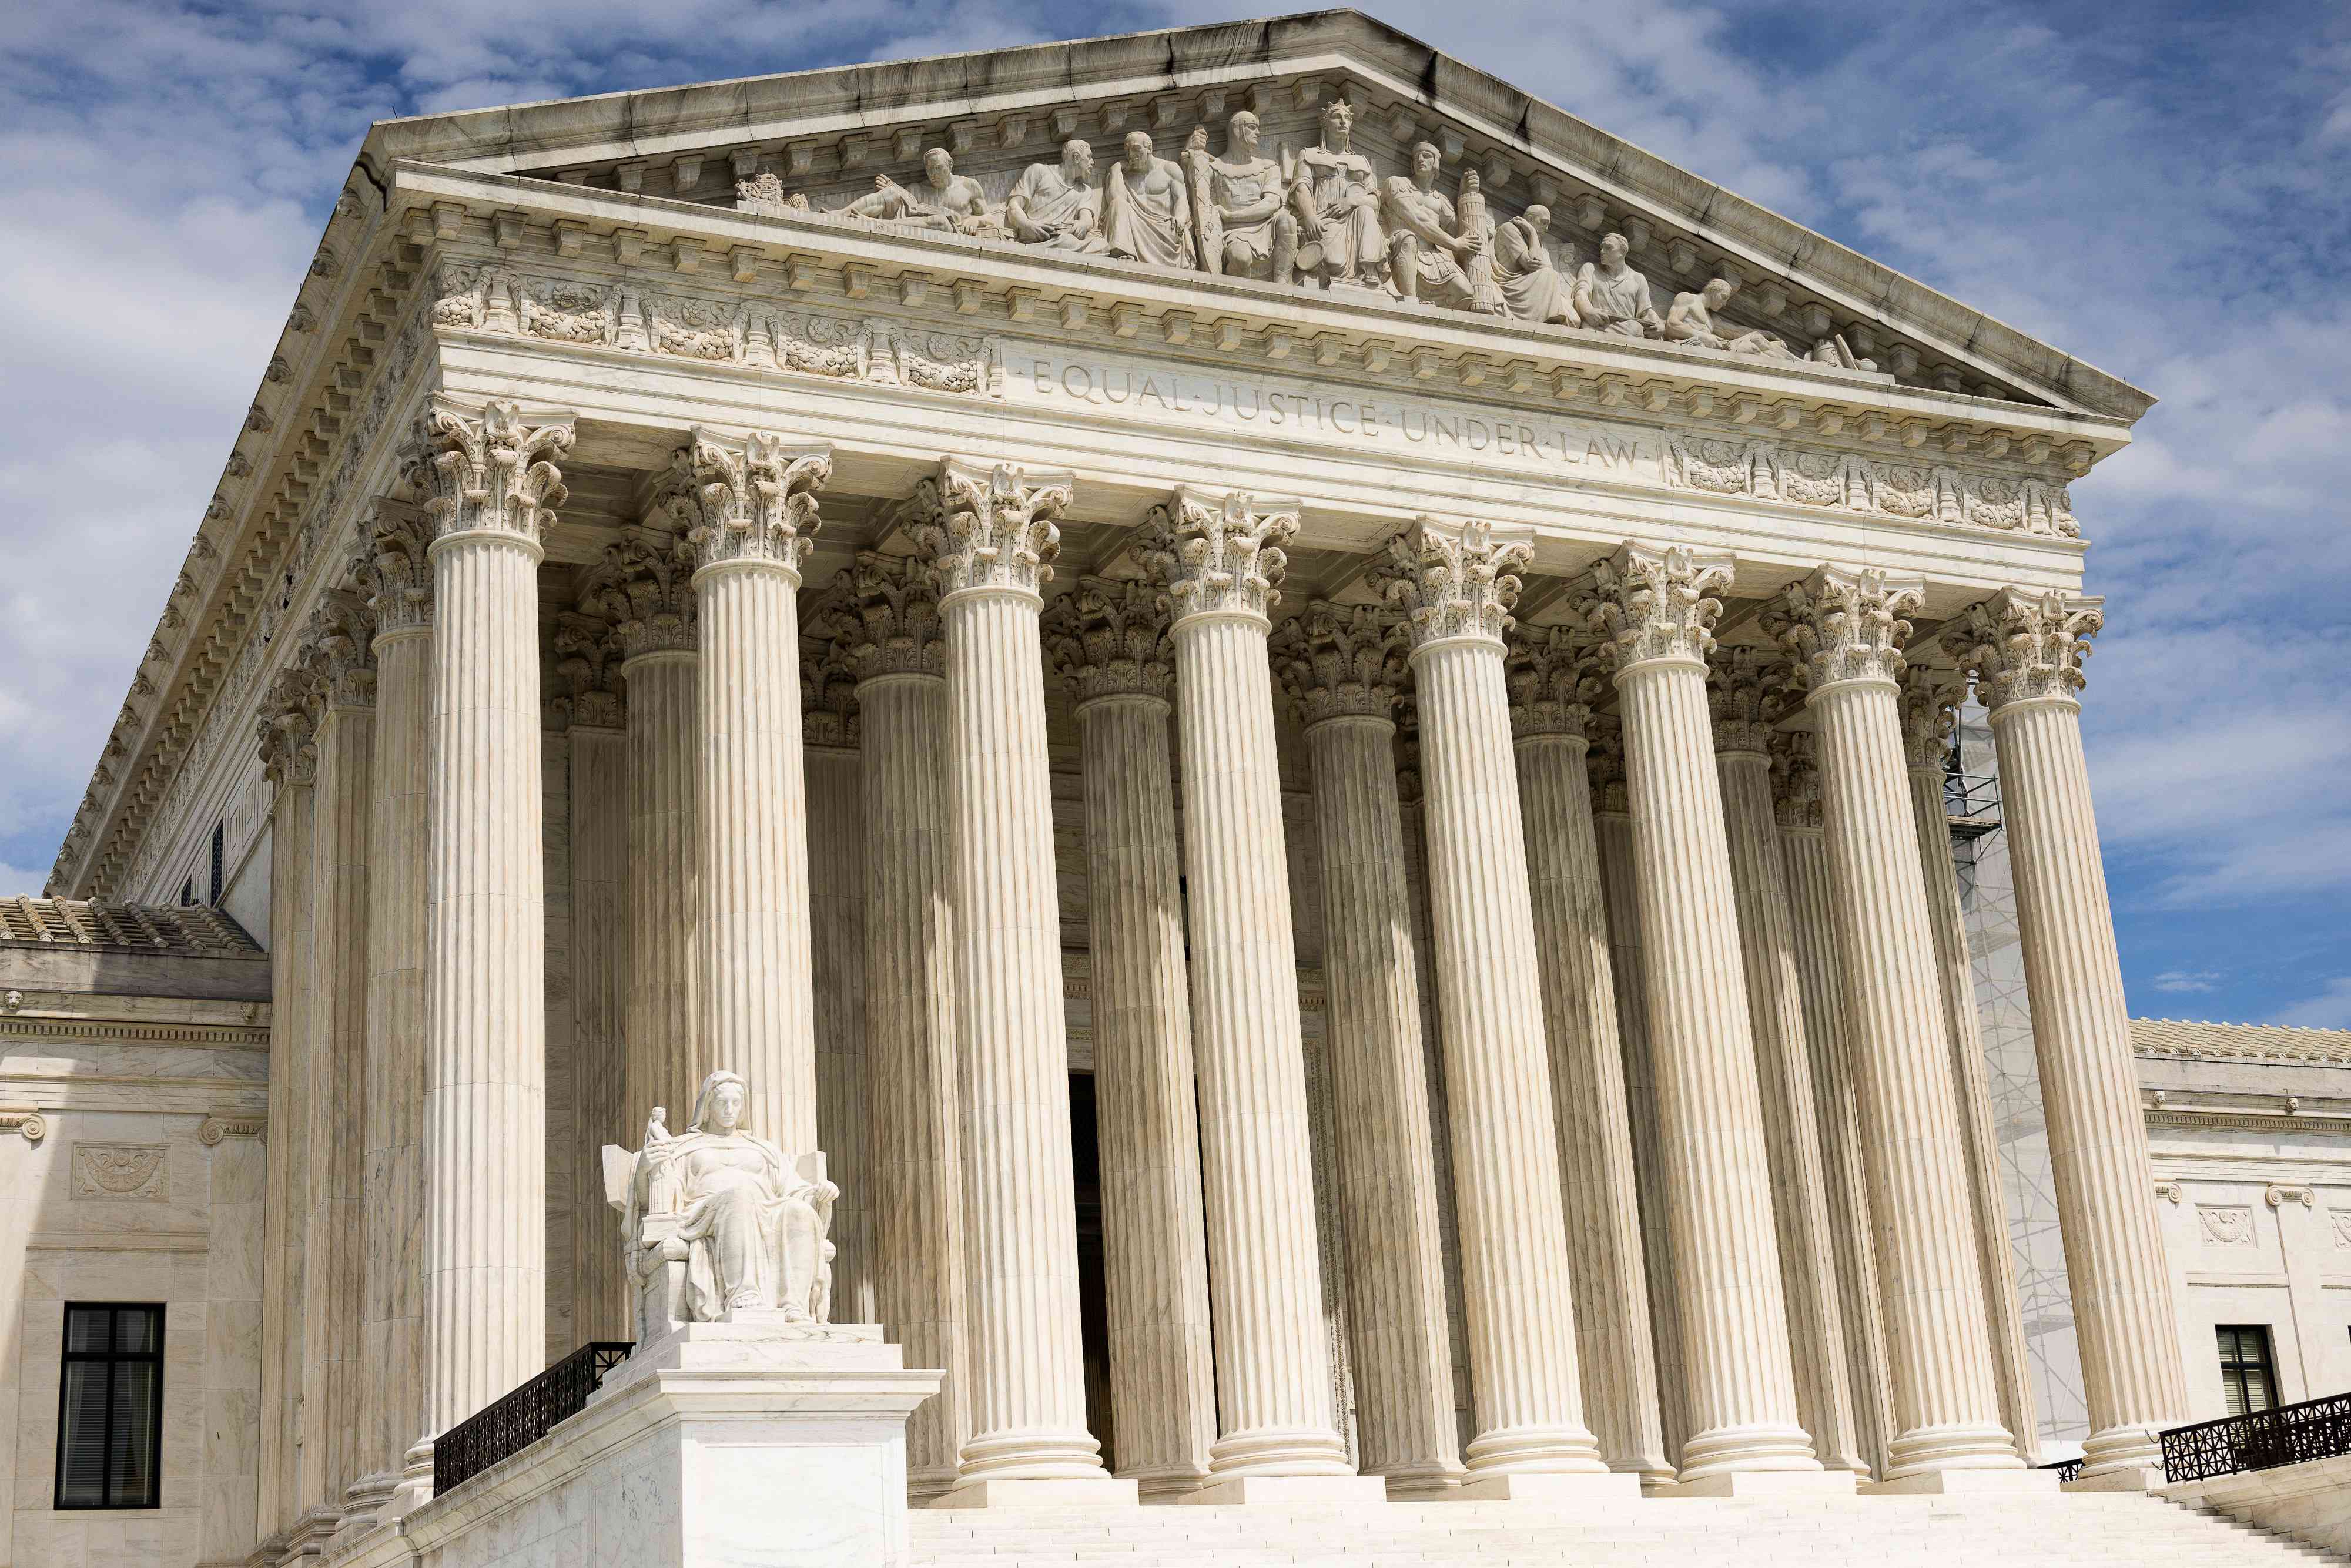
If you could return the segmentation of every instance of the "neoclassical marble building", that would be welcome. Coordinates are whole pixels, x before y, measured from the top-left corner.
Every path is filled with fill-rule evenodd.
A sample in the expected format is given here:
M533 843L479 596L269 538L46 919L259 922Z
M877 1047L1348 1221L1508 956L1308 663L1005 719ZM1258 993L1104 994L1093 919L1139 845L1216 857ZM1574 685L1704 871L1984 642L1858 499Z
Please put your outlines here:
M2147 394L1352 12L382 122L366 139L55 871L55 893L165 904L214 855L273 960L254 1563L322 1553L429 1492L431 1440L581 1342L632 1336L599 1158L723 1066L749 1081L748 1124L789 1151L822 1149L839 1186L833 1306L948 1375L908 1430L911 1490L925 1500L1524 1496L1619 1479L1691 1493L2034 1487L2035 1428L1943 791L1953 709L1969 689L1990 708L2090 1429L2086 1485L2132 1484L2188 1399L2081 744L2084 656L2100 623L2070 487L2127 442Z

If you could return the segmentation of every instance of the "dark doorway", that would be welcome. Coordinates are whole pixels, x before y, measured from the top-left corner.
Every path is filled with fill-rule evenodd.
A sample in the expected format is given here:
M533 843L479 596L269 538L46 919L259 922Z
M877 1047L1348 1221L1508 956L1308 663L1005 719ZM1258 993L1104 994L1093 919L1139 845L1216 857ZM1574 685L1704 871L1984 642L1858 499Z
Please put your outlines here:
M1104 1469L1116 1469L1111 1392L1100 1155L1096 1119L1094 1081L1091 1073L1072 1072L1069 1077L1077 1244L1086 1412L1089 1430L1100 1440Z

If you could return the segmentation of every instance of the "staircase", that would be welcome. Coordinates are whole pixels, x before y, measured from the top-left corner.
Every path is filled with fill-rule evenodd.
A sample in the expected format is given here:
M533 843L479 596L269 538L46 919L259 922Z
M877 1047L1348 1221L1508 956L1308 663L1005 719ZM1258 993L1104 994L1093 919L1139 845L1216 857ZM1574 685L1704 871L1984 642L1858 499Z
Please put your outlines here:
M1780 1500L1645 1500L1577 1511L1524 1502L1390 1503L1368 1506L1081 1508L1021 1511L916 1511L912 1521L915 1568L1013 1568L1017 1565L1081 1563L1113 1568L1754 1568L1764 1563L1805 1568L1967 1568L1970 1565L2046 1564L2053 1568L2179 1568L2208 1564L2275 1564L2335 1562L2327 1553L2227 1519L2140 1495L2107 1493L2029 1496L1798 1498Z

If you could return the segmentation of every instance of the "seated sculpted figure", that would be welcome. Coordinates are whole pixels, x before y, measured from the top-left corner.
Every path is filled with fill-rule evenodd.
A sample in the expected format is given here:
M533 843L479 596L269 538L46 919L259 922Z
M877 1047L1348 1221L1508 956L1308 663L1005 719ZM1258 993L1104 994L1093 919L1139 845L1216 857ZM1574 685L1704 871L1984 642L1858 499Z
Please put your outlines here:
M1334 99L1321 110L1319 144L1301 152L1288 171L1291 208L1298 220L1301 236L1294 265L1300 274L1322 279L1378 283L1385 274L1387 248L1379 216L1380 198L1370 160L1352 149L1353 110L1345 99Z
M902 223L970 235L1002 236L1008 232L995 214L989 212L984 193L977 180L954 173L952 155L945 149L934 147L924 153L925 180L914 192L900 185L886 173L875 176L875 191L841 209L845 214L879 221Z
M1433 143L1423 141L1413 148L1413 174L1391 177L1383 183L1381 215L1389 237L1388 256L1391 287L1402 298L1460 309L1499 306L1499 298L1481 303L1463 264L1483 246L1482 234L1453 232L1458 222L1453 203L1435 187L1442 155Z
M686 1132L669 1136L658 1108L632 1165L623 1150L607 1149L608 1192L615 1163L625 1166L624 1234L632 1280L644 1281L643 1331L657 1333L655 1294L665 1317L674 1322L727 1322L741 1309L778 1310L788 1322L824 1322L830 1314L829 1219L839 1189L822 1176L820 1155L795 1162L772 1143L744 1129L747 1081L723 1069L705 1080Z
M1280 169L1274 161L1259 155L1260 122L1256 113L1244 110L1229 118L1226 158L1216 161L1207 152L1207 127L1196 128L1183 157L1192 192L1197 246L1203 269L1222 275L1288 281L1294 274L1300 235L1300 216L1286 208Z
M1138 130L1126 134L1121 161L1110 169L1102 196L1102 235L1111 255L1177 269L1192 269L1196 260L1187 193L1183 172L1176 162L1156 157L1149 132Z
M1662 337L1665 325L1654 308L1646 277L1625 264L1630 246L1622 234L1611 233L1603 238L1599 261L1583 265L1579 272L1573 298L1573 308L1585 328L1626 337Z
M1551 217L1548 208L1533 204L1521 215L1498 225L1492 247L1493 271L1510 319L1541 324L1578 325L1570 281L1559 272L1544 242Z
M1795 361L1798 357L1777 337L1758 329L1732 335L1718 329L1712 312L1725 307L1736 290L1729 280L1716 277L1700 292L1677 294L1664 323L1663 335L1668 340L1737 355Z
M1059 165L1038 162L1028 166L1007 198L1004 217L1014 237L1025 244L1084 254L1099 254L1106 248L1099 231L1099 198L1089 183L1095 161L1089 142L1073 138L1063 144Z

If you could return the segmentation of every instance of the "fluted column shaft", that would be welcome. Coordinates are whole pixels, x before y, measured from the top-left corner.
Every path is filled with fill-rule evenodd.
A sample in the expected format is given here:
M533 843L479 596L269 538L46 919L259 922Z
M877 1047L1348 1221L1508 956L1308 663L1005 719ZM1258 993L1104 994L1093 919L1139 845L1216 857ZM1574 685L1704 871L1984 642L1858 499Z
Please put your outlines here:
M1547 1029L1568 1234L1573 1251L1571 1272L1585 1413L1611 1469L1669 1479L1659 1413L1658 1385L1614 970L1583 736L1555 732L1524 734L1515 743L1533 922Z
M280 1532L293 1522L298 1505L297 1463L302 1358L302 1197L308 1191L302 1125L308 1101L311 982L314 784L311 760L295 755L271 768L277 789L271 813L270 976L272 1006L267 1111L270 1125L281 1133L269 1140L266 1173L262 1404L258 1522L264 1532Z
M862 759L858 750L817 745L804 725L812 988L815 1003L817 1145L826 1155L828 1176L842 1191L834 1203L829 1234L836 1248L831 1297L832 1322L877 1323L871 1118L867 1083L865 867Z
M701 646L699 852L704 1026L692 1082L722 1067L748 1080L747 1123L789 1152L817 1148L816 1059L810 970L806 790L799 704L797 570L777 559L745 555L703 566L695 574Z
M701 1013L695 998L700 981L701 871L699 851L700 659L694 652L674 647L654 647L633 653L622 666L628 695L630 982L625 1020L625 1111L634 1130L657 1104L669 1111L672 1132L683 1131L699 1087Z
M872 1233L879 1319L912 1364L946 1369L941 1392L914 1411L906 1428L909 1484L917 1496L935 1495L953 1484L970 1425L965 1282L973 1258L965 1241L957 1038L957 925L954 897L947 681L937 674L898 673L860 682L865 856L867 1010Z
M544 1363L544 925L538 629L535 576L542 554L535 538L491 527L444 531L431 548L436 582L432 682L433 769L430 834L425 1116L426 1264L430 1429L438 1434L522 1382Z
M1217 1425L1197 1115L1186 980L1178 844L1170 768L1167 700L1146 692L1094 696L1077 708L1086 810L1092 1022L1113 1398L1120 1475L1134 1478L1145 1499L1166 1499L1196 1490L1205 1479Z
M1358 714L1322 718L1307 728L1322 870L1325 989L1346 1258L1358 1449L1362 1471L1384 1477L1393 1497L1438 1490L1460 1476L1428 1096L1394 752L1395 724L1388 717Z
M2148 1157L2118 958L2080 730L2080 664L2103 620L2100 601L2006 593L1966 613L1970 661L1995 737L2042 1093L2092 1431L2085 1444L2085 1477L2145 1468L2159 1460L2158 1429L2185 1416L2188 1398L2158 1221L2147 1197Z
M630 985L628 739L624 728L584 722L576 707L569 728L571 905L571 995L575 1073L574 1300L576 1330L580 1342L630 1340L635 1335L635 1303L622 1260L616 1216L604 1197L601 1150L605 1145L634 1146L647 1108L627 1103L625 1027Z
M1909 775L1912 807L1926 880L1928 914L1942 978L1949 1046L1967 1153L1970 1207L2003 1422L2026 1464L2037 1462L2038 1441L2029 1361L2007 1228L2000 1161L1972 967L1951 849L1940 759L1921 768L1913 757Z
M1810 1060L1770 774L1771 758L1755 734L1753 745L1726 746L1718 756L1759 1081L1771 1163L1781 1271L1788 1308L1800 1408L1816 1456L1826 1469L1869 1472L1858 1451Z

